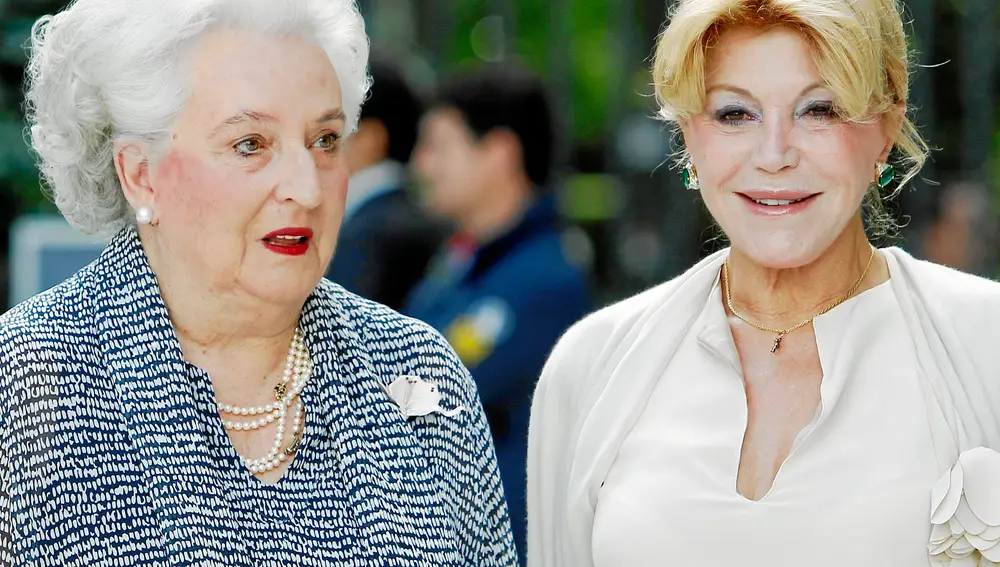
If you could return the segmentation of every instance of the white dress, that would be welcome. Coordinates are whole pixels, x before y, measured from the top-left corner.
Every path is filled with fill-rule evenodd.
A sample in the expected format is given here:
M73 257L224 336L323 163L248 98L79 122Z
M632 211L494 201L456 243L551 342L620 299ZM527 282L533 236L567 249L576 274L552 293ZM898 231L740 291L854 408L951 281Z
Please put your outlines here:
M660 378L636 424L624 440L600 490L592 534L593 563L596 567L653 566L842 567L847 565L918 567L927 565L931 489L940 475L919 380L917 355L892 286L885 283L854 298L815 320L814 325L822 371L821 400L813 421L802 430L768 493L756 502L737 493L736 480L747 417L747 405L739 360L728 324L718 285Z

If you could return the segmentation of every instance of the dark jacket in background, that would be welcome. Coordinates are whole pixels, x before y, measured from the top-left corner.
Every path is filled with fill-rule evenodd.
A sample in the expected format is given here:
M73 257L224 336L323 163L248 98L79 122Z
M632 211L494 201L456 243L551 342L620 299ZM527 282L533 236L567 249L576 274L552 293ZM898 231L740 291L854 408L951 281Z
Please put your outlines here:
M352 292L397 310L401 309L404 301L414 286L422 277L428 264L444 241L447 233L442 225L428 217L406 191L402 165L392 162L384 162L352 178L345 217L339 234L336 252L326 274L328 278Z
M442 332L471 372L481 396L495 441L505 493L508 499L516 543L523 558L526 529L525 485L528 425L532 392L548 354L564 331L593 309L585 274L564 254L562 234L554 196L546 193L538 199L516 226L487 243L479 244L460 236L454 237L430 267L427 278L420 283L404 308L404 313L426 322Z

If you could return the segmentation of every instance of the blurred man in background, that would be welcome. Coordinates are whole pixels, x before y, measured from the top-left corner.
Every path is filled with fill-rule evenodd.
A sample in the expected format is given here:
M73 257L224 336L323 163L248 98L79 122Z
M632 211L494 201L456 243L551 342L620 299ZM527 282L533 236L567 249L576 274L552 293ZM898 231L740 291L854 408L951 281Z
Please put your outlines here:
M981 185L967 182L956 182L943 185L938 193L933 223L925 235L924 254L928 260L982 276L997 278L997 244L998 228L997 218L989 190Z
M343 149L351 175L344 218L335 255L327 271L327 277L353 292L398 310L413 287L422 276L429 262L447 235L442 225L430 219L408 191L406 167L416 140L419 121L423 110L422 103L406 82L398 69L385 60L373 60L370 66L373 83L369 98L363 105L358 130Z
M525 541L525 473L530 396L547 355L562 332L592 309L584 274L564 254L555 197L548 189L554 151L554 127L546 90L535 76L513 69L489 69L461 77L444 87L424 120L414 162L431 212L454 221L460 229L441 252L403 311L438 328L459 354L477 382L495 440L516 541L523 558Z

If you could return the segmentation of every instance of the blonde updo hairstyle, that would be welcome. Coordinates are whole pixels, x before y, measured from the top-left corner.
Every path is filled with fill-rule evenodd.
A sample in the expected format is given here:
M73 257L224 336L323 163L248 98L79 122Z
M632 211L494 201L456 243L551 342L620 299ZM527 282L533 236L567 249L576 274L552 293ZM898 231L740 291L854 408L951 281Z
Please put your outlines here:
M674 6L667 26L658 38L654 57L653 80L661 118L675 124L703 111L706 94L706 67L709 51L724 31L738 27L766 28L782 25L797 30L813 48L814 62L822 79L835 94L835 110L844 120L869 123L874 117L889 120L899 133L894 143L895 165L902 177L891 196L918 173L927 159L928 147L912 122L899 108L905 108L909 87L908 51L899 0L678 0ZM873 184L865 198L870 220L878 230L887 228L878 187Z

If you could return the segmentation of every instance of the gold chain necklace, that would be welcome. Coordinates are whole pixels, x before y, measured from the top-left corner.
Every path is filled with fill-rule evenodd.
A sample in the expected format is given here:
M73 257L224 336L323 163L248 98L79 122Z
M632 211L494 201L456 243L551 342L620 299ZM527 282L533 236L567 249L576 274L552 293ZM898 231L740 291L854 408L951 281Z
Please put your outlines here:
M871 252L866 266L860 277L845 295L834 303L818 313L794 326L786 329L777 329L764 326L751 321L740 313L733 307L728 274L728 258L723 265L722 273L726 294L726 302L729 309L740 320L757 329L767 332L776 334L770 352L775 353L779 347L781 341L784 336L812 322L817 317L830 311L852 297L860 287L872 264L876 251L875 247L871 245Z

